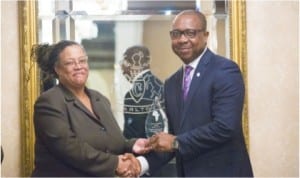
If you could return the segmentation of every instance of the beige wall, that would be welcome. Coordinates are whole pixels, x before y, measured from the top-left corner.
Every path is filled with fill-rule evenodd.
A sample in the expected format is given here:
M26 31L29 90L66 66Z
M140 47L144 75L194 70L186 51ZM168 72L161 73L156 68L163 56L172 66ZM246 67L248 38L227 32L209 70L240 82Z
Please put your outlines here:
M2 83L2 82L0 82L0 97L2 101ZM2 62L0 62L0 77L2 80L2 68L1 70L2 66ZM0 113L2 113L2 102L0 104ZM2 11L1 7L2 9L2 3L0 3L0 15ZM2 60L2 49L0 49L0 54ZM0 40L2 43L2 34L0 34ZM2 114L0 119L2 120ZM1 132L1 126L0 128L0 134ZM1 142L1 136L0 138L0 144ZM0 167L0 171L1 173L1 169Z
M171 21L149 21L145 23L144 28L144 40L143 38L144 43L149 49L151 53L151 66L152 72L156 75L163 81L169 76L177 70L182 64L181 60L172 52L171 45L171 41L168 34L171 27Z
M262 177L269 176L283 177L285 176L298 177L299 162L299 92L299 67L298 63L299 53L299 1L247 1L247 23L248 57L248 76L249 98L249 116L250 138L250 153L254 171L256 176Z
M299 85L298 73L299 69L298 59L299 55L298 33L299 29L299 3L296 1L247 1L248 69L249 101L250 152L255 175L261 177L273 176L280 177L287 176L298 177L299 139L298 135L299 127L299 105L298 101L299 95L298 91ZM1 144L4 148L5 154L1 175L6 177L13 176L20 176L20 146L19 80L19 57L17 3L13 1L1 1L1 111ZM154 69L155 73L164 78L170 73ZM154 51L167 51L170 46L164 47L157 45ZM174 67L181 61L174 56L171 60L174 60ZM153 38L149 40L149 44L156 40ZM160 59L158 55L155 59L164 60L169 60L171 59Z
M20 73L19 64L19 41L17 5L17 1L1 1L1 70L1 83L2 87L1 91L2 95L1 100L1 144L4 150L4 159L1 165L1 176L20 176L21 169L20 168L20 158L21 156L20 151L21 147L20 138L20 109L19 104L20 92L19 77Z

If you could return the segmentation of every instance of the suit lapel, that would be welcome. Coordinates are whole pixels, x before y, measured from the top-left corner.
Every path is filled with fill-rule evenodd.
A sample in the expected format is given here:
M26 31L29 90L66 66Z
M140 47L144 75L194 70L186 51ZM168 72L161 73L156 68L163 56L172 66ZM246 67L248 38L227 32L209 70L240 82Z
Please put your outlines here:
M94 93L89 91L91 90L86 89L88 94L90 98L91 103L93 111L95 115L94 115L88 111L89 116L101 125L103 125L103 120L101 120L101 114L106 113L105 108L106 108L103 104L103 102L102 102L100 97L98 95L92 94ZM88 110L84 107L86 111Z
M182 126L184 121L185 120L187 111L191 102L194 97L193 96L200 87L201 83L201 81L204 77L206 75L204 75L207 68L208 63L209 63L211 58L213 54L208 48L207 50L203 56L200 60L197 66L192 79L188 94L187 98L185 102L182 101L182 103L184 103L183 109L181 122L180 126Z
M111 111L110 105L103 99L103 95L101 98L101 95L94 92L89 92L90 94L92 106L95 114L99 119L93 117L102 127L108 130L114 130L114 134L111 136L117 138L113 140L118 140L117 136L122 134L121 130Z
M179 114L180 113L182 113L183 109L184 103L182 95L182 90L183 74L183 70L184 72L183 68L181 68L178 73L176 79L176 84L177 82L176 89L176 93L175 93L177 104L177 108L181 109L180 110Z
M84 112L85 113L90 117L94 119L98 119L83 105L79 100L78 102L77 98L75 101L74 99L74 105Z
M72 102L74 106L75 107L76 107L82 111L99 124L101 124L100 120L98 119L99 118L100 118L99 115L96 114L96 111L98 111L94 108L93 109L95 114L97 115L96 116L92 114L73 94L70 91L60 84L59 86L62 90L64 94L66 102ZM91 96L91 93L87 88L85 89L90 97L90 100L93 108L94 106L95 106L95 104L93 100L92 98L97 98L95 100L99 99L95 96ZM97 116L99 117L97 118L98 117L95 117Z

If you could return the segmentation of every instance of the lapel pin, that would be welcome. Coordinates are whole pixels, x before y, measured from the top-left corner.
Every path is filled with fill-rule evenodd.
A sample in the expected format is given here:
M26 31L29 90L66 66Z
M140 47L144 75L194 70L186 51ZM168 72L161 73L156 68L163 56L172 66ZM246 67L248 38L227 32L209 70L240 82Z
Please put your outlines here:
M200 77L200 72L199 72L195 75L198 77Z

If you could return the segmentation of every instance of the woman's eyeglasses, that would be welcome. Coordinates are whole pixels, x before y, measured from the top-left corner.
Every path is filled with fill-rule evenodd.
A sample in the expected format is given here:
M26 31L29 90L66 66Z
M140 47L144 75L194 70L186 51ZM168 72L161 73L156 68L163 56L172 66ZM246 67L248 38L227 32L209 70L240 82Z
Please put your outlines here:
M76 60L77 59L69 59L63 63L63 67L64 66L68 68L72 68L76 66L77 65L83 66L87 65L88 60L87 56L86 58L80 58Z

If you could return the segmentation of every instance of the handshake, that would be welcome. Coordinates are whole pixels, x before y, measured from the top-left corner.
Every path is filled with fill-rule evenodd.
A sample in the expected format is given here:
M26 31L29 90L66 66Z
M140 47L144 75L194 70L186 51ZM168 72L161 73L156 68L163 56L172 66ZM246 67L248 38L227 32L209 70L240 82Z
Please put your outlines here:
M151 151L164 152L170 152L174 151L172 145L173 141L175 140L176 136L167 133L161 132L160 132L147 139L141 138L136 140L135 144L133 146L133 152L137 154L145 154ZM119 163L118 161L118 166L116 170L116 175L123 177L136 177L140 176L141 171L141 166L140 162L133 154L129 153L125 153L124 155L119 155L118 157Z

